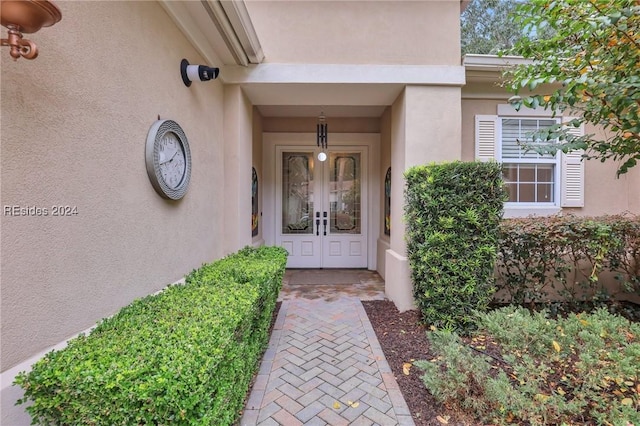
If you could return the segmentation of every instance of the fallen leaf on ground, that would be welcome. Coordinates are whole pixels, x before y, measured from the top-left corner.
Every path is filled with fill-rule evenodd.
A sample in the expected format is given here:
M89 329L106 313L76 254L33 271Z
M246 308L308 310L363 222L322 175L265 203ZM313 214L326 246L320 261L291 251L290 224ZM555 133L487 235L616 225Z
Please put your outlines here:
M339 409L341 408L341 404L340 403L336 401L335 403L334 401L333 408L335 409Z
M403 366L403 372L405 375L409 375L410 373L410 369L412 365L411 363L404 363Z
M439 416L439 415L435 418L442 424L448 424L448 420L449 416Z

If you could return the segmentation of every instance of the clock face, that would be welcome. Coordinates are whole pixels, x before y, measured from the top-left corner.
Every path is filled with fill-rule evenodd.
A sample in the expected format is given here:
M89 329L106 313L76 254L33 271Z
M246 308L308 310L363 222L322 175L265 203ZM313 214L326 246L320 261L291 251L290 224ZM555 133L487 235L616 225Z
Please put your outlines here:
M146 153L146 162L148 175L154 189L164 198L177 200L183 197L188 187L191 171L191 157L188 142L183 130L177 123L171 120L158 120L152 125L147 138Z
M169 188L176 189L179 185L184 177L186 166L184 151L183 146L174 133L170 132L163 137L158 145L159 164L161 176Z

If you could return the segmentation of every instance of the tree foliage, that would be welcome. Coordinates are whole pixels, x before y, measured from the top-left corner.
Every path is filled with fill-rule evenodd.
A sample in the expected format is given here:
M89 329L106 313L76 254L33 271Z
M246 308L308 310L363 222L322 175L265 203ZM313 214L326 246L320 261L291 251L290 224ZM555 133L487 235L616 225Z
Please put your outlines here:
M461 42L462 54L497 54L500 50L512 48L522 33L521 29L511 17L518 2L517 0L472 0L461 15Z
M580 118L548 130L544 136L548 140L559 139L551 149L563 150L584 149L586 158L619 161L618 175L625 173L640 160L640 0L561 0L549 1L535 0L518 5L514 19L527 34L544 34L547 36L535 38L523 36L508 53L520 55L533 60L531 64L520 65L506 71L507 89L518 95L527 90L542 94L525 96L513 102L518 106L523 104L533 108L541 107L557 112L567 112ZM577 127L584 123L592 123L604 129L603 135L574 136L567 132L567 125Z

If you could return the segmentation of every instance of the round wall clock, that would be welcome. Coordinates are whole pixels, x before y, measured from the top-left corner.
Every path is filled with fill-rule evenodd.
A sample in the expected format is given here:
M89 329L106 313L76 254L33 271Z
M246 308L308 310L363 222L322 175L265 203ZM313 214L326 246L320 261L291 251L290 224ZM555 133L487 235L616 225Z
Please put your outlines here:
M174 120L157 120L151 127L148 133L146 144L146 166L148 175L152 185L159 195L167 199L178 200L184 196L189 184L191 172L191 156L187 138L182 128Z

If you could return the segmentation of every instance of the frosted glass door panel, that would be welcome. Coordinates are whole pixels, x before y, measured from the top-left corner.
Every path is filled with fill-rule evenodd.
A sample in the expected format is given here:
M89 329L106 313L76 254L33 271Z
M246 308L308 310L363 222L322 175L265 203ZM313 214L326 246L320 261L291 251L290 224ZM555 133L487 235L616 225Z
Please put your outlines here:
M313 230L313 189L314 185L313 174L313 153L293 152L282 152L282 234L311 234Z

